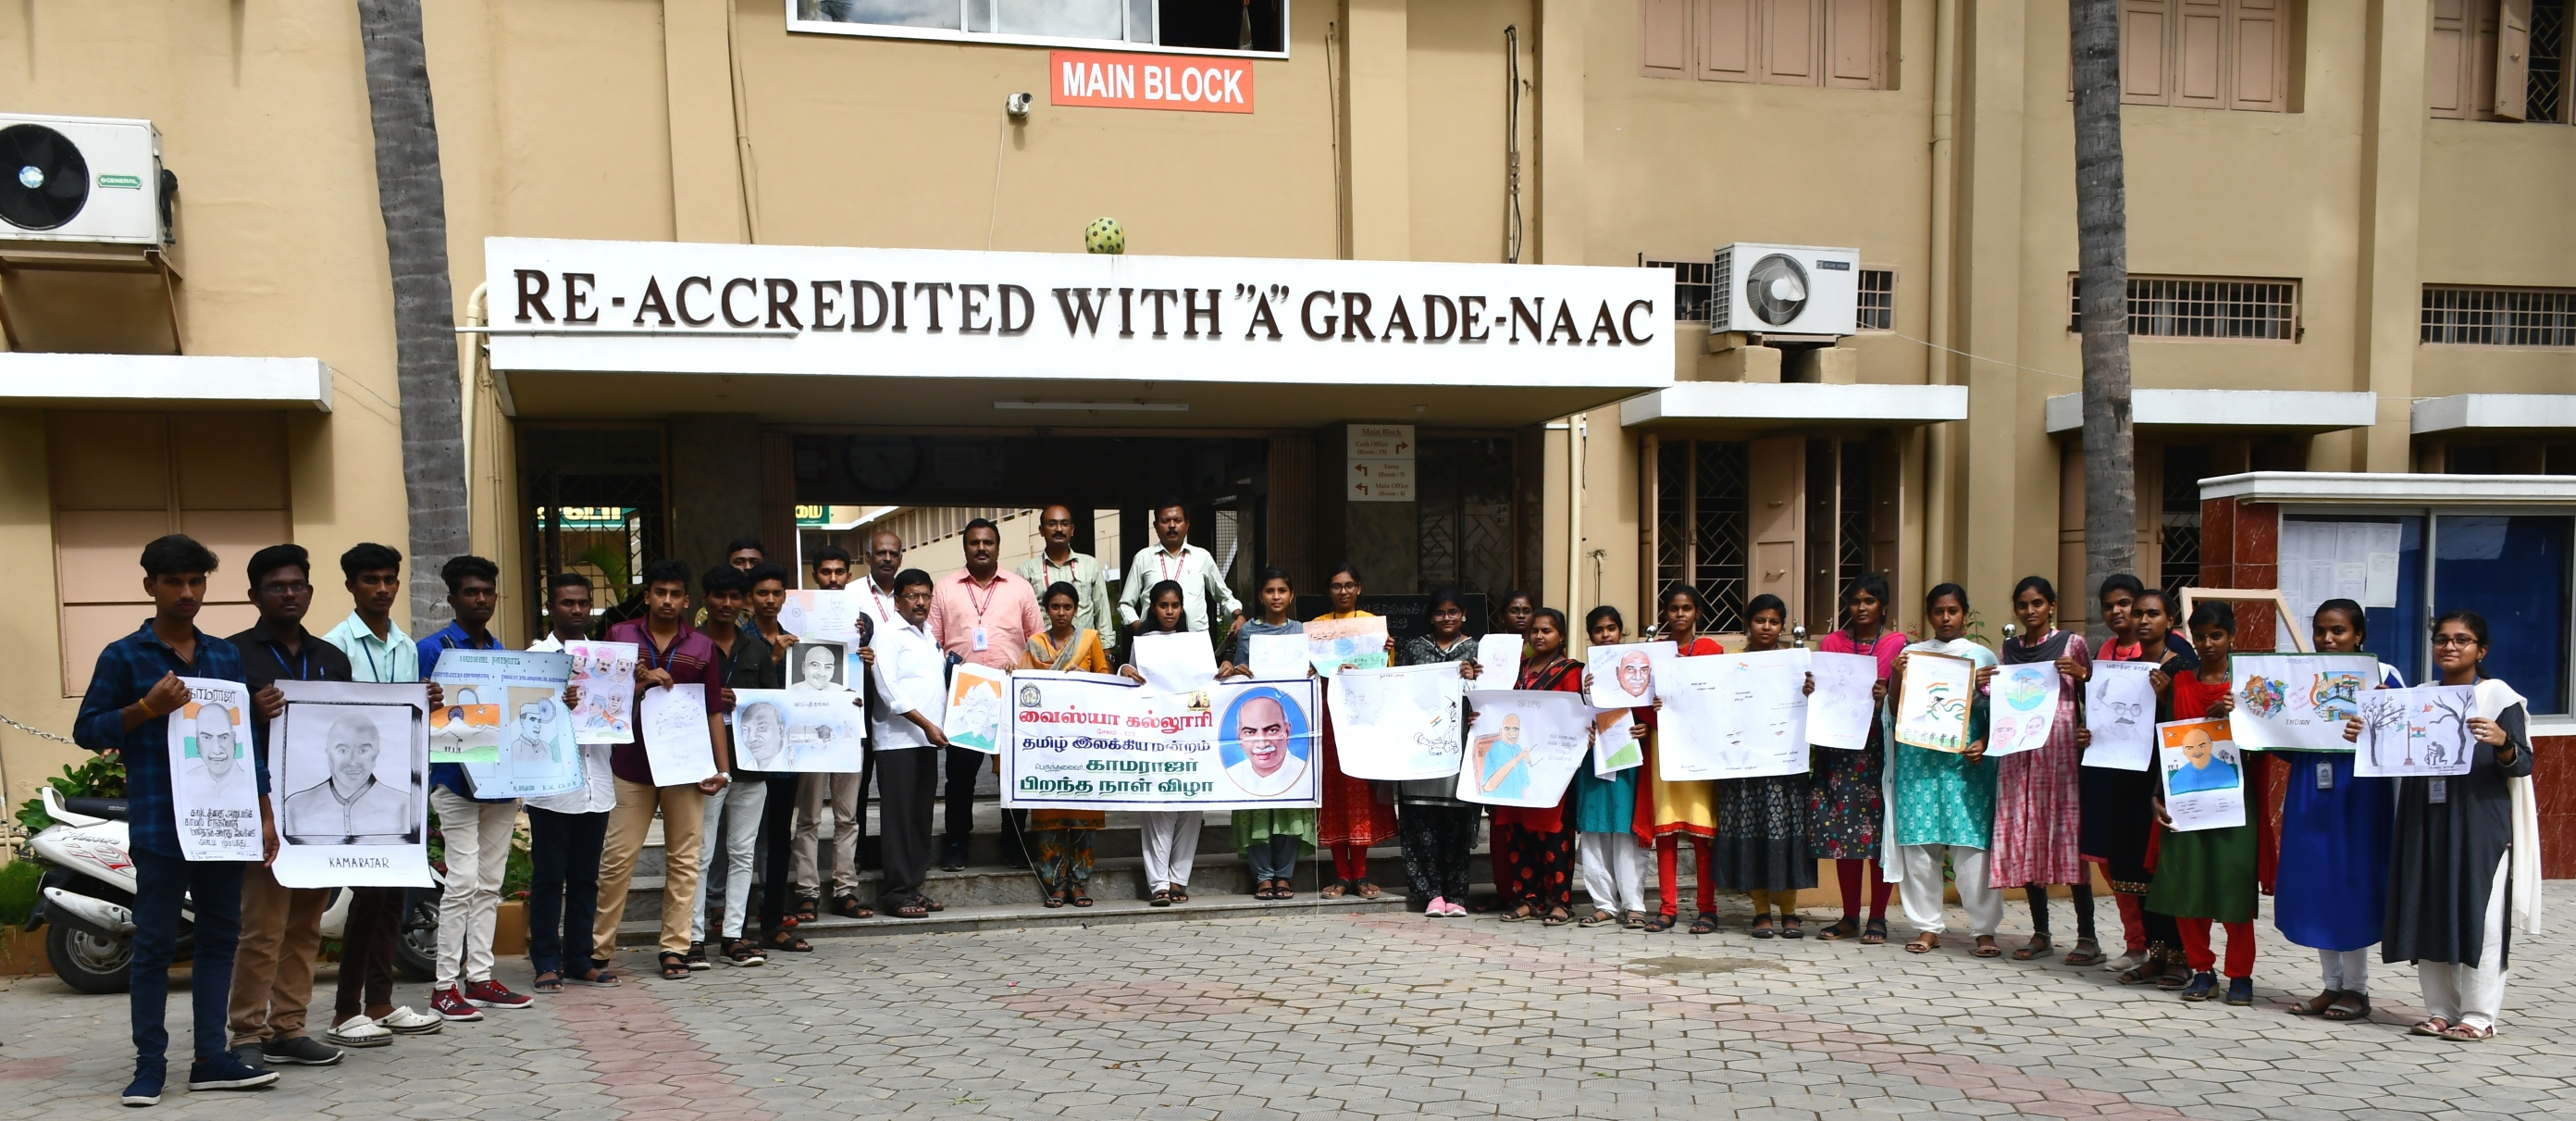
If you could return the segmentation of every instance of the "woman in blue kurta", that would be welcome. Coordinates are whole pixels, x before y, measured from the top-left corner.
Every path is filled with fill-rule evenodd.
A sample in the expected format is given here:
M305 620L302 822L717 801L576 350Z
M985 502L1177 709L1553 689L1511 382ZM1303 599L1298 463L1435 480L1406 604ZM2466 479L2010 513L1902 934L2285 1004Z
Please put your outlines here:
M2317 949L2321 965L2324 992L2289 1007L2292 1014L2342 1021L2368 1018L2371 1006L2368 994L2368 950L2380 940L2384 918L2396 781L2355 776L2353 752L2282 751L2289 775L2282 811L2274 909L2276 928L2292 943ZM2359 653L2366 638L2366 613L2350 598L2322 602L2312 617L2314 648L2321 653ZM2382 687L2404 687L2396 670L2382 665Z
M1578 767L1572 783L1570 820L1577 833L1578 867L1595 910L1580 923L1588 928L1616 921L1629 928L1642 928L1646 922L1643 903L1643 851L1633 831L1640 766L1620 770L1603 779L1590 764ZM1587 615L1587 632L1594 647L1624 643L1624 621L1615 606L1600 605ZM1595 710L1595 736L1622 735L1635 742L1644 739L1645 725L1630 710ZM1612 755L1625 744L1597 741L1596 751Z

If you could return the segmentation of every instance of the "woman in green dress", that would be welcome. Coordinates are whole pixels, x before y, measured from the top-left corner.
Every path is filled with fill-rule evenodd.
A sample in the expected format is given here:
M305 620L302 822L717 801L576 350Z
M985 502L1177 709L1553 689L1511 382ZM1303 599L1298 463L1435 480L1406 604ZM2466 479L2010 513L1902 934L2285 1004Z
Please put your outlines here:
M1905 948L1918 955L1936 949L1945 928L1943 860L1947 857L1979 958L1999 956L1994 936L2003 915L2003 895L1989 883L1988 866L1996 793L1996 767L1983 758L1988 711L1981 693L1970 707L1966 750L1955 753L1897 743L1892 731L1888 737L1888 803L1892 810L1894 862L1901 870L1901 907L1917 935ZM1934 637L1911 645L1897 656L1894 675L1880 690L1883 725L1891 730L1897 725L1893 705L1909 662L1920 652L1964 659L1981 671L1997 664L1990 650L1965 637L1969 599L1958 584L1943 583L1926 596L1925 617Z
M1316 850L1316 812L1313 808L1236 810L1232 814L1233 846L1250 864L1255 882L1253 897L1262 901L1295 899L1293 876L1299 858ZM1295 595L1288 571L1271 566L1258 573L1258 618L1248 620L1236 631L1229 655L1221 664L1218 678L1253 678L1250 637L1257 635L1302 635L1303 625L1293 615Z
M2253 1000L2251 973L2255 955L2254 921L2258 903L2256 827L2250 817L2244 826L2175 830L2160 790L2154 803L2161 834L2154 877L2144 906L2150 911L2174 917L2191 977L2180 988L2184 1001L2209 1001L2217 992L2216 962L2211 939L2212 922L2223 924L2228 936L2225 1003L2247 1007ZM2206 601L2195 606L2188 623L2200 661L2198 671L2177 676L2170 685L2175 719L2223 718L2233 709L2230 656L2235 623L2232 607L2223 601Z

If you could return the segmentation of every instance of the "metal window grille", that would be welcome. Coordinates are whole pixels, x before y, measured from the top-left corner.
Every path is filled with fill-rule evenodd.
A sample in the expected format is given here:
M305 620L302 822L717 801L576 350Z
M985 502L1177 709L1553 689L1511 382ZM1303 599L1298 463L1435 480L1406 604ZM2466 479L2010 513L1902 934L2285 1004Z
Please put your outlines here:
M2210 473L2210 452L2203 447L2168 447L2163 451L2162 492L2159 513L2160 537L2160 586L2170 595L2169 611L2178 611L2180 589L2199 585L2202 522L2199 480ZM2186 621L2176 618L2178 627Z
M1675 317L1677 321L1705 321L1709 318L1708 305L1711 295L1711 262L1649 258L1640 253L1639 267L1671 269L1675 275Z
M1826 592L1837 606L1834 611L1836 626L1848 626L1851 620L1839 605L1843 602L1842 592L1870 570L1872 487L1870 444L1855 440L1841 444L1837 541L1837 567L1835 587Z
M2576 289L2518 289L2439 287L2427 285L2423 290L2419 340L2427 344L2576 348Z
M2563 101L2566 72L2565 46L2568 16L2567 0L2534 0L2530 12L2526 98L2526 121L2564 123Z
M1858 275L1857 327L1862 330L1890 331L1894 329L1894 298L1895 274L1893 270L1862 268Z
M2294 340L2298 333L2297 281L2131 276L2126 284L2130 335L2139 337ZM2082 331L2082 307L2077 278L2070 276L2070 332Z
M1659 445L1657 460L1657 583L1637 630L1660 624L1656 606L1662 589L1683 582L1696 587L1710 604L1712 618L1700 621L1703 634L1742 629L1749 554L1749 447L1741 442L1670 440Z

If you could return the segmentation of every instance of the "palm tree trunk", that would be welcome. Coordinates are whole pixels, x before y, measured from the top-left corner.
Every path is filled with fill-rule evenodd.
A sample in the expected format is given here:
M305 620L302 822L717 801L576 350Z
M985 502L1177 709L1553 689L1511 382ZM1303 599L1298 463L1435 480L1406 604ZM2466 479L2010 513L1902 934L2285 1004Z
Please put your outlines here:
M2135 571L2137 529L2125 246L2125 175L2122 149L2119 0L2069 0L2074 68L2075 163L2079 232L2079 290L2081 309L2085 545L2084 604L2097 604L2100 583L2108 574ZM2090 628L2097 639L2107 633L2097 617Z
M449 614L438 567L470 547L460 394L439 147L418 0L358 0L379 187L379 205L386 232L396 331L397 380L412 572L409 584L414 633L443 626Z

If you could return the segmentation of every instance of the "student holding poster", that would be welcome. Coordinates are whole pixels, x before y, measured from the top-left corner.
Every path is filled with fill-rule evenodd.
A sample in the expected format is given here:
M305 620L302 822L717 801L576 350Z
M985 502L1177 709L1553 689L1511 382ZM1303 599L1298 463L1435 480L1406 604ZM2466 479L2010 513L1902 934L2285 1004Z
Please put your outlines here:
M1697 915L1692 929L1704 934L1716 930L1712 843L1717 831L1712 782L1705 780L1665 780L1659 765L1659 746L1652 734L1662 717L1660 698L1655 707L1638 712L1650 731L1644 769L1648 776L1639 784L1636 829L1640 842L1656 847L1660 910L1641 928L1648 933L1662 933L1674 926L1678 911L1678 849L1684 837L1694 845ZM1662 622L1661 639L1675 643L1676 658L1725 654L1719 641L1699 634L1698 627L1708 617L1706 601L1696 587L1678 582L1667 587L1659 600Z
M2457 1041L2485 1040L2493 1035L2503 1007L2509 934L2539 934L2541 884L2538 821L2531 776L2534 761L2526 701L2504 681L2486 676L2482 664L2490 647L2487 621L2474 611L2444 613L2433 625L2432 650L2441 685L2474 687L2477 715L2467 721L2473 759L2467 775L2399 778L2388 905L2383 933L2382 962L2416 962L2426 1015L2411 1031ZM2359 732L2358 722L2347 722L2347 740Z
M1105 825L1105 814L1097 810L1041 809L1030 811L1025 837L1046 908L1092 906L1086 887L1094 865L1092 836ZM1106 673L1110 670L1100 635L1090 628L1077 629L1077 617L1087 611L1082 594L1074 583L1057 581L1041 591L1041 606L1049 627L1026 638L1019 668L1063 672ZM1063 507L1052 507L1044 513L1050 541L1054 540L1054 516ZM1106 617L1106 592L1100 592L1097 608Z
M722 716L724 683L721 657L707 636L686 624L683 615L690 603L690 572L685 562L664 558L644 570L646 616L612 625L607 640L638 645L636 743L615 746L611 763L618 793L604 842L597 913L593 933L594 955L612 952L638 854L657 808L663 820L666 871L664 898L675 901L695 898L700 874L705 797L727 785L728 756ZM654 736L644 719L653 701L651 690L699 685L715 773L666 785L657 782L652 754ZM688 978L689 908L665 906L660 921L658 971L665 981Z
M1616 921L1630 930L1645 926L1642 890L1642 850L1634 830L1638 806L1637 787L1642 766L1620 767L1603 776L1599 760L1605 751L1615 757L1623 747L1641 756L1652 708L1596 710L1594 718L1595 765L1577 769L1573 782L1572 824L1575 829L1579 870L1595 910L1580 923L1588 927ZM1614 606L1600 605L1587 616L1587 630L1594 648L1624 643L1624 621ZM1587 670L1587 693L1592 689L1591 671Z
M195 911L191 979L195 1062L188 1077L191 1090L245 1090L277 1081L277 1073L245 1065L227 1046L226 1015L239 923L243 862L188 860L180 846L167 747L170 721L193 699L181 677L242 683L245 674L234 646L198 630L195 624L217 557L194 539L174 533L154 540L141 551L142 588L154 603L154 617L101 650L77 716L75 740L91 752L117 752L126 767L130 857L135 878L130 1000L136 1071L121 1100L130 1107L158 1104L166 1076L168 1035L163 1016L182 905Z
M1818 936L1829 941L1858 936L1862 944L1882 944L1886 937L1885 910L1896 875L1886 867L1882 843L1885 753L1883 723L1866 751L1832 750L1811 753L1813 766L1808 823L1811 851L1818 857L1834 859L1844 910L1843 918ZM1880 679L1889 677L1907 641L1888 617L1889 584L1883 572L1856 576L1841 598L1847 626L1822 637L1816 647L1822 652L1871 655L1878 660ZM1864 860L1880 860L1879 874L1870 885L1867 926L1860 919Z
M584 776L583 786L561 794L526 799L531 877L526 907L528 951L533 972L532 988L540 995L561 993L568 977L585 985L617 985L618 977L593 965L590 942L595 916L600 858L609 812L616 804L610 745L577 738ZM588 642L593 597L589 578L579 573L557 573L547 579L546 634L531 645L530 651L567 653L574 658L576 677L596 645ZM567 698L577 714L594 710L592 695L570 696L578 685L569 685ZM621 724L630 718L631 700L620 701L614 719ZM617 683L621 695L632 691L632 668Z
M2155 814L2163 830L2147 910L2174 916L2191 979L2179 987L2185 1001L2207 1001L2217 994L2216 960L2211 935L2212 922L2224 925L2228 937L2225 1002L2241 1006L2253 1003L2251 973L2255 955L2253 919L2258 908L2255 825L2178 830L2159 790ZM2228 658L2236 625L2230 604L2214 600L2198 603L2188 621L2200 662L2197 672L2179 675L2171 686L2175 719L2225 719L2233 702ZM2211 768L2197 768L2194 777L2206 779ZM2245 787L2240 763L2239 787Z
M2048 886L2069 884L2077 923L2077 943L2068 960L2079 965L2100 961L2090 872L2081 859L2080 748L2077 744L2076 701L2091 673L2091 649L2083 636L2056 628L2057 594L2048 579L2032 574L2016 586L2012 607L2024 630L2003 643L1999 661L2005 665L2037 665L2055 672L2055 703L2032 707L2019 694L2023 688L2002 677L1990 677L1989 704L1989 751L2004 736L2006 720L2044 725L2044 730L2022 736L2044 741L2037 749L1997 757L1995 826L1989 864L1993 884L1999 891L2022 886L2032 914L2033 937L2012 955L2017 960L2032 960L2054 952L2049 923ZM2028 690L2045 697L2045 688Z
M2384 917L2396 783L2389 779L2356 777L2352 751L2282 751L2288 775L2282 810L2274 908L2276 929L2294 944L2317 948L2323 979L2322 992L2290 1007L2291 1014L2343 1021L2369 1016L2368 950L2380 940ZM2320 653L2359 653L2366 638L2366 613L2354 600L2338 598L2322 602L2311 615L2312 647ZM2404 683L2393 668L2379 665L2375 687L2402 688Z
M1574 831L1567 825L1561 796L1546 807L1493 806L1495 873L1503 904L1514 907L1502 917L1507 923L1535 918L1552 927L1573 921L1571 906ZM1581 666L1566 656L1566 617L1555 608L1538 608L1525 637L1528 652L1513 685L1516 690L1582 693ZM1483 790L1498 791L1512 787L1510 770L1522 771L1522 785L1528 785L1532 759L1527 749L1520 749L1516 759L1506 745L1510 735L1477 751L1471 741L1467 774Z
M1469 861L1481 808L1458 797L1456 775L1396 782L1401 850L1408 881L1408 902L1430 918L1464 917L1471 876ZM1479 645L1465 636L1463 598L1452 588L1439 588L1429 596L1431 634L1410 639L1399 652L1397 664L1406 666L1457 663L1461 679L1473 682L1483 669L1475 657ZM1501 676L1508 681L1517 667L1498 667ZM1491 851L1497 855L1503 851L1499 838ZM1504 892L1506 906L1516 897Z
M1339 766L1333 725L1328 713L1323 722L1322 806L1319 815L1319 844L1332 849L1335 881L1318 892L1323 898L1338 898L1350 892L1371 900L1384 893L1366 877L1368 848L1398 835L1393 807L1380 799L1369 782L1346 775ZM1332 609L1309 622L1338 622L1376 617L1356 607L1363 590L1362 577L1356 566L1345 562L1328 573L1327 597ZM1376 659L1381 665L1392 659L1394 646L1390 637ZM1341 667L1317 667L1327 675Z
M1139 841L1151 907L1164 907L1188 902L1187 887L1201 833L1202 813L1196 809L1140 811L1139 816ZM1146 674L1135 662L1138 655L1154 650L1159 644L1195 635L1199 642L1209 642L1208 631L1191 631L1185 609L1186 597L1181 583L1164 579L1147 591L1145 615L1137 622L1134 640L1124 644L1126 659L1119 673L1142 686L1147 684Z
M1970 704L1966 751L1952 752L1889 740L1891 833L1887 843L1902 874L1902 907L1916 935L1905 948L1920 955L1936 948L1945 929L1943 863L1951 867L1978 957L1997 957L1994 936L2002 918L2003 902L1988 873L1997 768L1984 758L1985 705ZM1958 584L1944 582L1926 594L1924 620L1933 637L1909 646L1895 661L1893 680L1880 690L1882 698L1894 696L1916 655L1928 653L1965 660L1976 668L1994 664L1993 652L1965 637L1969 600Z
M1816 887L1816 862L1808 847L1807 813L1811 782L1807 772L1788 775L1719 779L1713 783L1718 834L1712 845L1713 873L1721 890L1749 892L1754 912L1749 935L1760 940L1775 936L1775 911L1779 938L1804 938L1803 922L1797 911L1798 891ZM1766 593L1747 603L1745 653L1779 649L1786 622L1784 601ZM1811 673L1804 684L1811 696L1815 684Z
M437 964L430 995L430 1010L449 1022L482 1020L481 1008L516 1009L527 1007L532 998L510 990L491 975L494 928L512 832L521 807L517 797L473 789L462 761L438 762L439 711L434 709L430 804L439 817L447 867L440 897ZM483 651L502 648L487 626L497 606L497 564L477 556L456 556L440 569L455 620L417 643L422 677L437 681L440 655L451 650ZM487 701L502 721L515 725L515 689L486 686ZM444 708L451 728L471 721L460 687L454 703ZM489 759L498 763L497 744Z
M2159 778L2153 765L2153 724L2173 718L2170 689L2174 675L2196 669L2196 659L2167 641L2172 630L2165 592L2144 587L2133 574L2117 573L2105 578L2100 598L2104 621L2114 634L2103 650L2103 660L2145 664L2151 702L2135 719L2143 722L2149 740L2137 770L2088 765L2081 770L2082 850L2088 862L2100 864L2113 889L2124 932L2124 955L2104 965L2126 985L2162 978L2170 963L2179 966L2179 935L2170 916L2147 912L2143 902L2151 886L2150 847L2158 831L2153 809ZM2091 732L2079 728L2078 743L2091 749Z
M1317 812L1310 808L1264 808L1232 811L1233 845L1251 867L1255 881L1253 897L1262 900L1285 900L1295 898L1293 879L1296 863L1303 854L1316 851ZM1294 675L1304 677L1313 674L1303 655L1303 624L1292 616L1295 594L1288 570L1270 566L1257 573L1257 615L1235 629L1231 656L1219 668L1219 680L1235 677L1259 679L1263 667L1278 675L1292 672L1276 665L1262 666L1254 651L1258 639L1295 643Z

